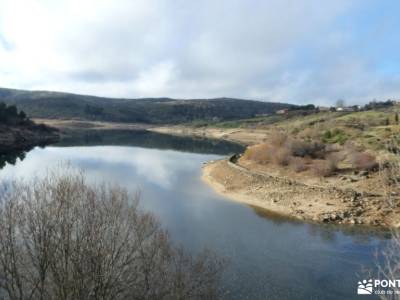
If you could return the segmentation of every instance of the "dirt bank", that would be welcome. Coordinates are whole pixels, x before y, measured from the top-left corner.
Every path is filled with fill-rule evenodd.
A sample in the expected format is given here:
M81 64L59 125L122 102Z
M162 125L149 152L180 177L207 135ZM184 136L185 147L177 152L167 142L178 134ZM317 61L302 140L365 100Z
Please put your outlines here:
M151 125L135 123L119 123L113 122L93 121L79 120L75 120L67 119L69 120L57 119L34 119L34 123L43 124L63 130L91 129L97 130L140 130L147 129L151 127Z
M218 192L233 200L261 208L290 217L317 222L345 224L359 224L378 225L387 227L400 226L399 215L400 211L399 207L389 207L383 200L381 195L334 187L313 186L301 183L291 179L272 176L251 171L227 160L219 160L207 163L203 168L203 179Z
M250 145L260 143L264 141L269 131L264 129L255 129L237 128L231 129L217 128L203 127L195 128L197 127L175 126L164 126L160 127L153 127L148 129L148 130L161 133L168 134L187 136L197 136L204 137L227 140L233 142L239 143L245 145Z

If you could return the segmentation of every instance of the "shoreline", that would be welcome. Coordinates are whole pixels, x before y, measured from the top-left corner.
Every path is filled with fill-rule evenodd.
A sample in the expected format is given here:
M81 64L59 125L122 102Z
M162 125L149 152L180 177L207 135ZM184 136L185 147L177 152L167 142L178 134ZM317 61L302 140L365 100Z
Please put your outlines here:
M202 180L211 187L214 191L232 201L260 208L275 214L294 219L316 223L327 223L353 225L376 226L388 228L393 227L399 227L399 221L396 217L399 213L398 209L389 210L379 210L373 203L374 196L361 193L351 190L342 190L338 188L309 186L287 179L266 175L262 175L243 170L241 166L235 166L227 159L206 162L202 169Z
M245 146L259 143L263 142L268 135L269 130L263 129L232 128L201 127L195 127L179 125L166 125L162 126L156 126L148 128L147 130L159 133L181 136L192 136L201 137L224 140L240 144Z
M82 130L86 129L95 130L146 130L152 132L177 136L188 136L223 140L240 144L245 146L260 143L264 141L270 130L262 129L232 128L200 127L196 127L181 125L164 125L137 123L129 123L98 121L93 121L74 119L53 119L35 118L34 121L39 124L41 123L58 129L62 131L75 130Z
M119 123L115 122L95 121L80 120L76 119L77 120L71 119L50 119L36 118L32 120L38 124L44 124L51 127L54 127L60 130L84 130L88 129L95 130L146 130L150 128L155 125L151 125L139 123Z
M0 126L0 154L7 154L14 151L26 151L33 148L37 146L42 146L54 143L59 141L60 137L59 132L50 128L44 127L34 124L35 125L23 126Z
M327 223L386 227L400 227L400 206L389 207L381 194L373 194L367 191L344 188L339 188L325 184L314 185L294 177L280 176L269 172L260 172L248 169L228 159L207 162L202 169L202 178L204 182L229 200L259 208L278 215L288 218L316 223ZM262 129L226 129L203 127L199 128L176 125L154 126L156 125L125 123L116 123L93 121L71 120L41 120L35 120L63 130L90 129L106 129L146 130L158 133L180 136L189 136L218 139L248 145L260 143L268 136L268 130Z

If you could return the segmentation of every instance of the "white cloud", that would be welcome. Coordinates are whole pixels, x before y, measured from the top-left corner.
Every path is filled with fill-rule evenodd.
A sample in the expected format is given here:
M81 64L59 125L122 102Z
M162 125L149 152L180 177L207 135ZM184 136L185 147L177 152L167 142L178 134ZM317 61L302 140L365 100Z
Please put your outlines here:
M58 1L42 0L0 0L0 81L2 86L18 88L58 90L109 96L127 97L164 96L186 98L229 96L293 102L334 102L337 97L356 101L393 96L400 91L399 76L388 77L378 73L375 66L371 62L374 58L358 50L369 46L374 42L365 40L361 46L357 46L356 33L340 26L340 17L350 16L361 7L369 5L369 1L346 1L342 0L325 2L310 0L297 1L289 0L251 1L240 0L206 1L126 0L62 0Z

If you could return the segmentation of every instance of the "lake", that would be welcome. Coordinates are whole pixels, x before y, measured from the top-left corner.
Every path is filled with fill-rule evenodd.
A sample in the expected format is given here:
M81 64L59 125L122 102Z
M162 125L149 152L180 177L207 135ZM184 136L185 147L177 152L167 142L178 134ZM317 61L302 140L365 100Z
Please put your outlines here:
M388 233L353 227L309 224L277 216L258 209L230 201L217 194L201 180L201 167L204 162L221 158L231 153L241 151L243 147L231 143L204 139L176 137L142 131L135 132L129 131L82 131L64 139L55 145L1 157L0 177L3 182L17 178L30 178L43 175L47 168L59 166L66 162L83 169L90 182L111 182L126 187L130 192L141 191L141 207L152 212L158 216L164 228L168 230L174 242L194 253L208 247L229 260L223 283L227 292L226 299L356 299L357 281L369 277L363 273L362 268L373 268L375 251L383 248L388 240Z

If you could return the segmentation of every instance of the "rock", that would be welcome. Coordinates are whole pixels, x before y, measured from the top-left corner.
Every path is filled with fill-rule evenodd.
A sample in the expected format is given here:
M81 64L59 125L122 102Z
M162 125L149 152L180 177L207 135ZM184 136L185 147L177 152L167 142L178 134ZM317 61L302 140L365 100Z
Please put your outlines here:
M336 220L338 216L337 215L333 213L333 214L330 215L330 219L331 221L335 221Z
M356 223L355 219L350 219L349 222L351 224L356 224Z
M360 178L356 177L353 176L349 178L350 182L356 182L360 180L358 179Z
M355 210L355 215L357 216L361 216L363 212L364 211L360 208L357 208L356 212Z
M323 216L322 217L322 222L327 223L330 221L330 217L326 215L325 215Z

